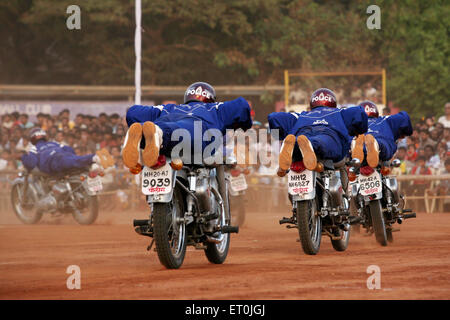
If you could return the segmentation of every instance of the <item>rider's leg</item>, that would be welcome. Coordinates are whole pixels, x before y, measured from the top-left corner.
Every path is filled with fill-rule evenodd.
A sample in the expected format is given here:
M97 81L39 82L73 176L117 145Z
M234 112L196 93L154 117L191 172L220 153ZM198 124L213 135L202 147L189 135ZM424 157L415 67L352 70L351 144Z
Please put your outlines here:
M70 169L79 168L84 168L90 166L94 162L93 159L96 154L90 154L82 156L78 156L70 153L55 153L52 157L50 161L50 169L52 173L63 173Z
M341 161L344 156L342 142L337 138L331 136L327 134L315 134L305 133L304 135L300 135L297 139L300 149L302 153L304 165L308 170L312 170L316 169L317 163L317 158L325 160L331 160L335 162Z

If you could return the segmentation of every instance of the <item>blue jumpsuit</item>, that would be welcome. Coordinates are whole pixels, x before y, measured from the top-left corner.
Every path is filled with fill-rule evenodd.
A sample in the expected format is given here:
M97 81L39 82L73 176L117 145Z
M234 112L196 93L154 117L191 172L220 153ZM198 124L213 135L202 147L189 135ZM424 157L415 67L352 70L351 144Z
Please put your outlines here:
M214 141L203 141L202 137L206 130L211 129L219 129L224 136L227 129L240 129L246 130L252 127L252 121L250 113L250 106L244 98L240 97L237 99L225 102L215 103L190 102L186 104L177 105L171 104L156 106L150 106L134 105L128 109L126 116L128 127L137 122L142 124L147 121L151 121L161 128L163 135L161 153L169 156L172 148L180 142L171 140L172 134L176 129L186 129L190 134L192 147L196 144L202 144L202 151L206 146ZM201 125L201 137L194 135L195 121L198 121Z
M270 129L279 129L279 137L282 141L288 134L292 134L296 136L304 135L308 138L312 145L317 157L324 160L332 160L335 162L342 160L348 153L351 144L352 136L365 133L368 127L367 116L363 108L358 106L345 109L341 109L325 107L317 107L310 111L306 111L299 113L291 113L279 112L271 113L268 118ZM294 148L293 159L295 161L302 159L299 148Z
M36 143L36 148L30 151L29 153L22 156L22 161L25 167L29 170L31 170L36 167L41 171L48 174L58 174L66 172L68 170L76 168L83 168L87 167L93 163L94 154L91 154L83 156L77 156L72 148L68 146L62 146L56 142L49 142L41 140Z
M396 142L400 137L412 135L413 129L409 115L403 111L394 115L375 118L369 118L368 123L368 129L367 134L372 134L377 141L379 146L379 157L381 161L387 161L392 158L397 150L397 146Z

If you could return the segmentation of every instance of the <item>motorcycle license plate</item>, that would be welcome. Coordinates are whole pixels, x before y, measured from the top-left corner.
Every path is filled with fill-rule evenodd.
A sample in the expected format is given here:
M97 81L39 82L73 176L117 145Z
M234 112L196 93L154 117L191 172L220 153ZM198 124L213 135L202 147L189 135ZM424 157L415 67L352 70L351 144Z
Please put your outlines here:
M98 176L94 178L87 177L87 182L88 190L92 192L97 192L102 190L103 188L102 181L100 177Z
M144 167L142 174L142 193L146 195L167 194L171 192L172 188L172 169L169 163L167 163L162 167L155 170L148 167Z
M231 186L232 190L236 192L246 190L248 186L247 185L245 177L243 174L238 175L240 176L235 177L231 177Z
M378 172L374 171L371 175L367 176L359 175L358 180L358 182L360 186L360 192L363 196L367 196L379 193L383 192L382 191L382 183L380 175Z
M290 195L304 194L313 192L313 172L309 170L305 170L301 173L297 173L291 170L288 174L288 191Z

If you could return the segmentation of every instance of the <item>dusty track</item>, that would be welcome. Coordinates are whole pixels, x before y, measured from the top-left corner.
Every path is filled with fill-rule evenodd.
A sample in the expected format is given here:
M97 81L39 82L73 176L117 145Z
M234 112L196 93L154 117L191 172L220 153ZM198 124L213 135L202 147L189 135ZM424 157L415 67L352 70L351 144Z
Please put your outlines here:
M91 226L78 226L69 217L58 224L47 220L35 226L20 225L12 214L3 212L0 227L0 299L450 299L450 214L419 214L417 219L408 220L401 227L401 231L394 233L395 242L387 247L381 247L376 244L374 238L353 234L347 252L335 252L328 238L324 236L320 253L316 256L306 256L301 250L296 230L288 230L278 224L278 220L284 213L248 213L247 222L238 235L233 235L228 259L224 265L213 265L208 263L202 251L189 249L183 267L178 270L166 270L160 265L155 252L146 252L149 239L137 235L131 226L132 218L142 218L146 214L129 212L113 214L102 212L98 222ZM81 290L67 290L66 285L66 268L70 265L78 265L81 269ZM381 268L381 290L368 290L366 286L367 275L366 268L374 264Z

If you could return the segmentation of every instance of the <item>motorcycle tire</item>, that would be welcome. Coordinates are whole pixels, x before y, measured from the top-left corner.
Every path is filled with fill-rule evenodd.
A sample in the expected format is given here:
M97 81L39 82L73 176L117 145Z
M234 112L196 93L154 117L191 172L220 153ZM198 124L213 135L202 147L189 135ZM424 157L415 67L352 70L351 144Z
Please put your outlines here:
M207 243L206 245L205 254L209 262L216 264L223 264L225 261L228 254L230 243L230 234L225 232L223 240L219 243ZM220 190L222 190L221 197L224 192L226 201L223 201L223 206L224 210L223 214L220 218L222 219L221 224L225 225L229 224L230 218L230 212L229 208L230 200L230 196L228 191L229 189L225 187Z
M314 198L313 200L297 201L296 217L297 217L298 230L302 247L305 254L311 255L315 255L319 252L320 248L322 231L322 223L320 215L316 215L317 207L316 201Z
M186 227L183 222L179 223L174 222L174 218L184 218L184 203L181 191L175 187L172 202L168 203L154 203L152 215L153 219L153 237L159 260L167 269L176 269L180 268L184 260L186 252Z
M89 225L95 222L98 216L99 208L98 198L96 195L92 196L85 195L87 198L88 203L87 204L87 213L77 210L73 212L72 211L72 215L76 222L77 222L81 225Z
M29 215L25 214L23 206L20 202L19 197L20 188L24 187L23 183L13 185L11 192L11 201L12 207L16 216L17 216L19 220L25 224L36 224L41 220L43 212L39 212L35 209L33 204L28 205L31 209L32 213ZM33 198L32 203L36 203L37 200L29 187L27 196L27 200Z
M348 246L350 237L351 229L348 231L340 230L340 234L342 237L342 239L336 240L331 240L332 245L335 250L337 251L341 251L341 252L346 250Z
M381 204L380 200L373 200L375 201L370 201L369 206L372 224L377 242L381 245L383 246L387 246L387 237L386 228L382 211Z

